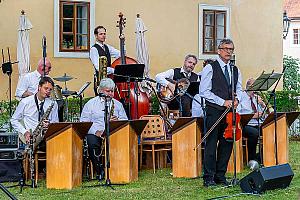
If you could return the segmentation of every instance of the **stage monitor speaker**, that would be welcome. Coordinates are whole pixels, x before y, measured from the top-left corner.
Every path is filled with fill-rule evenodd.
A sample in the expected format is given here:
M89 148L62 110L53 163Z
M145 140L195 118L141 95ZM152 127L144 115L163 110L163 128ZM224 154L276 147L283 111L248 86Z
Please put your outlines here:
M21 167L21 162L23 161L17 160L0 160L0 182L18 182L21 178L22 174Z
M261 168L254 171L249 174L243 178L240 182L240 186L243 192L250 193L262 193L267 190L271 190L279 188L285 188L289 186L294 174L289 164L281 164L283 165L278 165L274 166Z

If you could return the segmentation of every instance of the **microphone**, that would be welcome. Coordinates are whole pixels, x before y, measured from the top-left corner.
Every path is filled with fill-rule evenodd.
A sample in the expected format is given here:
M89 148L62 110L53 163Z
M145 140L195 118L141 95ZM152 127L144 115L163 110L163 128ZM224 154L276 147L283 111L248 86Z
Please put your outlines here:
M98 96L101 97L108 98L112 98L110 96L103 93L99 93Z
M46 50L46 38L44 34L42 40L43 52L43 56L44 58L47 57Z

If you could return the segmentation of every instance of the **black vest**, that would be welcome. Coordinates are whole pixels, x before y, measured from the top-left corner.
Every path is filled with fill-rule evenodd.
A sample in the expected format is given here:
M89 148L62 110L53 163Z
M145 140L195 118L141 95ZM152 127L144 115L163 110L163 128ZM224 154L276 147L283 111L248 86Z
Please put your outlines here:
M104 44L105 52L103 49L99 44L94 44L93 47L95 47L97 50L100 58L100 56L106 56L107 58L107 66L110 67L111 65L111 56L109 51L109 47L108 49L107 45Z
M211 92L212 92L217 96L225 100L231 100L232 98L232 91L231 93L232 88L232 84L230 85L228 85L224 74L220 65L218 61L213 61L215 62L211 63L212 68L213 72L212 81L212 87ZM233 83L234 87L234 92L236 92L236 87L238 80L238 68L235 66L233 66L233 71L234 79ZM225 107L217 106L219 105L213 103L207 102L207 105L210 105L218 109L223 110L225 109ZM232 69L231 67L230 70Z
M182 78L186 78L184 74L180 72L181 70L181 68L175 68L174 71L173 81L174 79L175 81L180 79ZM197 81L198 77L198 75L196 73L192 72L191 71L191 76L189 77L189 81L193 82Z

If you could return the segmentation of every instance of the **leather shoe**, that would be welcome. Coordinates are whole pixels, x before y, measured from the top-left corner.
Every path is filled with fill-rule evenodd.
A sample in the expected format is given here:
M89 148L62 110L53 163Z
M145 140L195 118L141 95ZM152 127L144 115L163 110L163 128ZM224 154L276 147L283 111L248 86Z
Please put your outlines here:
M203 184L205 187L209 187L216 186L217 185L214 180L204 180Z
M226 186L230 185L230 182L227 181L225 177L224 179L214 179L214 181L217 185L221 185Z

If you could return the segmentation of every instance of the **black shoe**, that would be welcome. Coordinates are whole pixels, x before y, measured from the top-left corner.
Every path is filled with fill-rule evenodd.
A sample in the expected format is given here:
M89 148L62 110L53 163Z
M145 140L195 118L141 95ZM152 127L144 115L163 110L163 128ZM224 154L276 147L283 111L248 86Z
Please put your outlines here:
M214 181L217 185L221 185L226 186L230 185L230 182L227 181L225 177L221 179L214 179Z
M203 186L208 187L216 186L217 185L214 180L204 180L203 185Z

